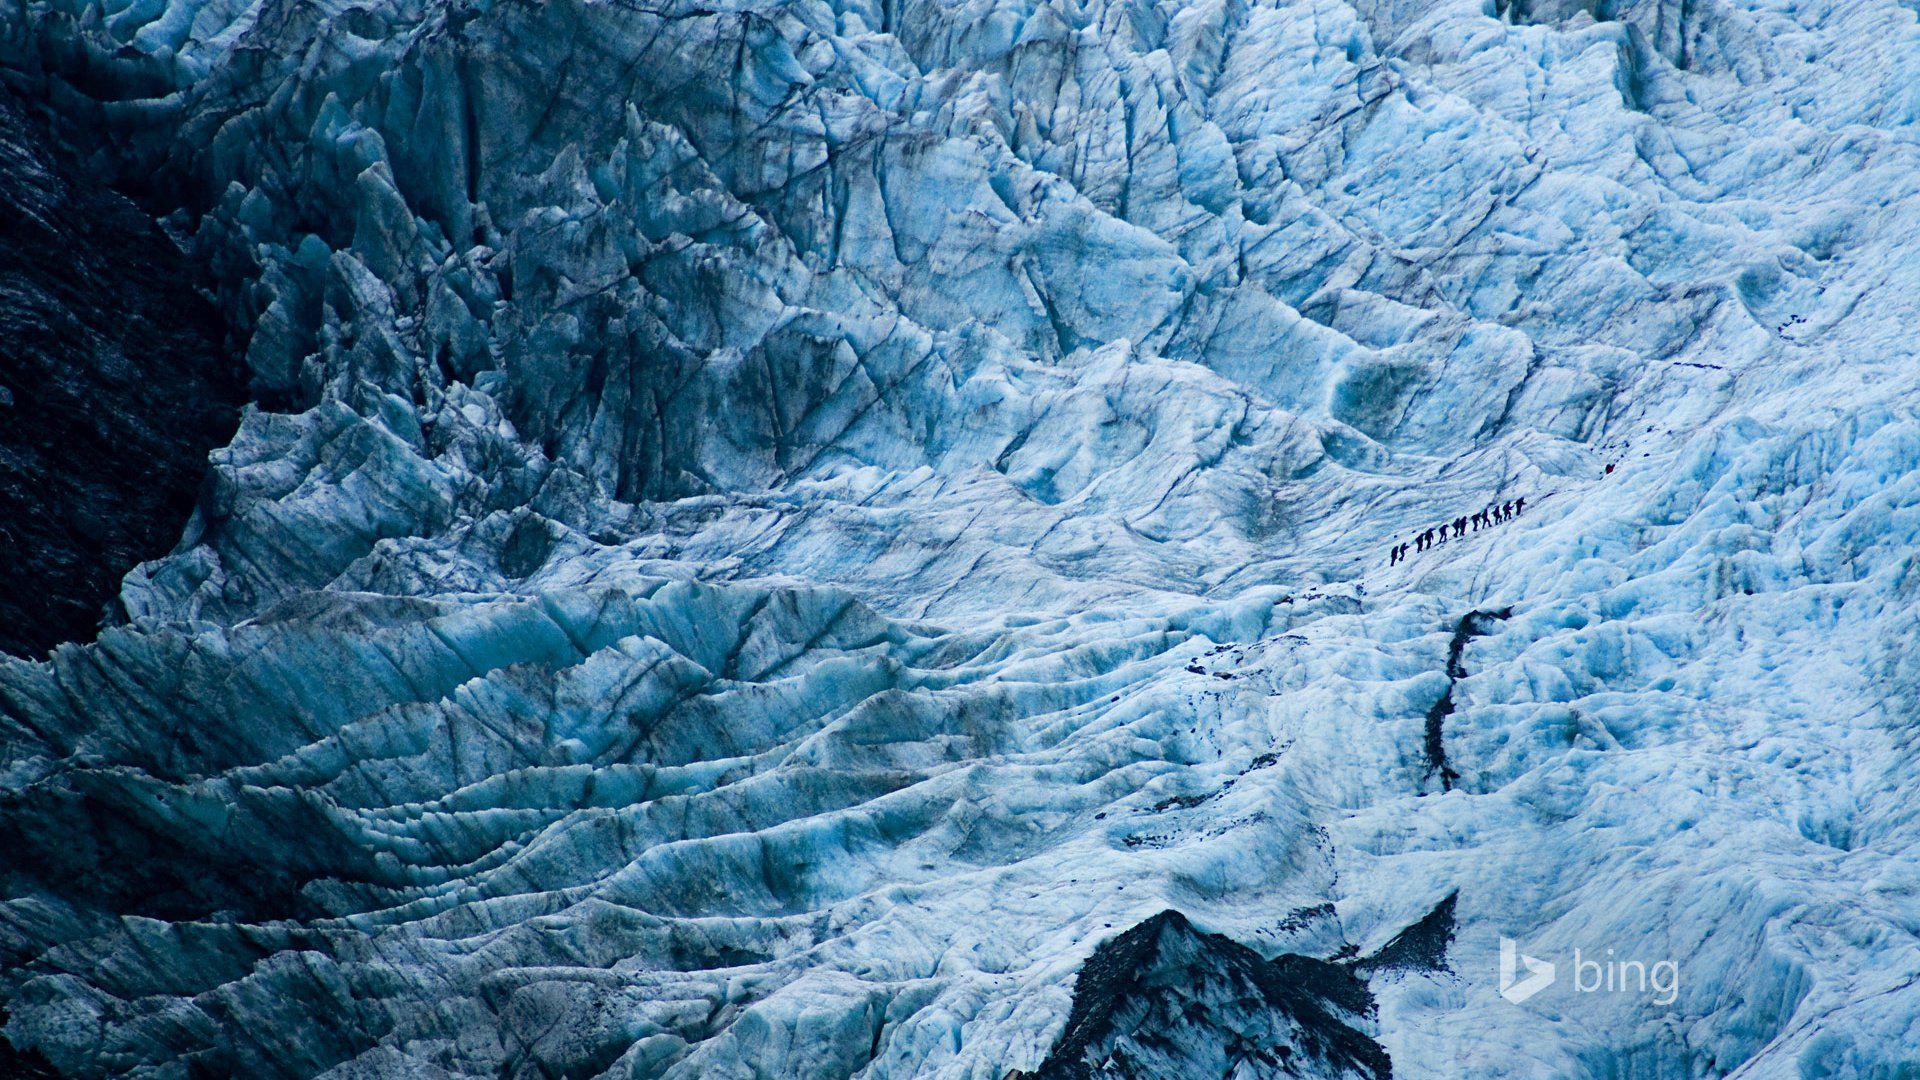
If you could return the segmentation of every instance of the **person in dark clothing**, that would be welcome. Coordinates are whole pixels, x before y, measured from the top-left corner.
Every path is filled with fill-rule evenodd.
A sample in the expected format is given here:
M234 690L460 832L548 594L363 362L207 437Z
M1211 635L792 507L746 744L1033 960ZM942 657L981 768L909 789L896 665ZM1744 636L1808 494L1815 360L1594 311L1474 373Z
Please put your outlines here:
M1525 501L1524 497L1520 497L1515 500L1514 507L1514 512L1516 516L1524 510Z
M1446 538L1446 525L1443 521L1437 528L1437 543L1445 544Z
M1455 519L1454 524L1455 539L1462 537L1466 531L1466 518L1463 516Z
M1401 555L1401 550L1398 544L1390 546L1390 551L1389 566L1396 564L1399 560Z

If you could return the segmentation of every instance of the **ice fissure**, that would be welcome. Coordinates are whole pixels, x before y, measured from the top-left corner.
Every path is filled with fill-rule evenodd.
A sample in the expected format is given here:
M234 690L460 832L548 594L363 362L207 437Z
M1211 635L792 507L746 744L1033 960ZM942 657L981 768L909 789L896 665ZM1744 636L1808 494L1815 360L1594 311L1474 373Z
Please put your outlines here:
M1459 681L1468 676L1463 660L1466 646L1472 638L1488 634L1493 622L1511 617L1511 608L1494 611L1475 611L1461 617L1448 644L1445 668L1448 683L1437 700L1427 709L1424 739L1428 776L1438 775L1443 791L1451 790L1460 776L1447 762L1444 727L1446 718L1454 712L1454 693Z

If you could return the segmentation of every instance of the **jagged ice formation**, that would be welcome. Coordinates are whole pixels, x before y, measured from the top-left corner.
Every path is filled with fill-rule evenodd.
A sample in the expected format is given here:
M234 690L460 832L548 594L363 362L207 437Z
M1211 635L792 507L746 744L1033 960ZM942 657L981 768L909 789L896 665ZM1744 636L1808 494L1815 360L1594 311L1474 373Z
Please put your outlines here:
M97 175L144 203L210 277L252 395L175 551L130 572L100 640L0 666L4 1035L66 1076L663 1077L1145 1076L1173 1061L1272 1075L1665 1077L1896 1076L1920 1063L1919 579L1920 375L1910 344L1920 302L1920 26L1898 0L777 1L29 0L0 15L0 76ZM1516 1005L1496 985L1501 937L1544 957L1581 949L1678 964L1675 999L1556 987ZM1389 544L1518 494L1527 512L1389 567Z

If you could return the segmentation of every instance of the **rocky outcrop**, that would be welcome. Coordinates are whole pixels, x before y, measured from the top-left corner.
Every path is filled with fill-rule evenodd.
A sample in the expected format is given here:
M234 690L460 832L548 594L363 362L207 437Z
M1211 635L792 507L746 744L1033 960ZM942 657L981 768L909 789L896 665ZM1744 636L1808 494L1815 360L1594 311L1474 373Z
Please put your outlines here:
M225 349L222 319L193 286L203 273L134 205L60 157L17 105L0 98L0 564L0 651L37 656L60 642L89 641L116 602L122 576L138 562L163 556L177 544L207 473L209 452L226 444L236 427L240 388Z
M1054 1048L1037 1072L1009 1074L1039 1080L1145 1080L1149 1078L1212 1076L1384 1080L1393 1074L1386 1052L1357 1026L1369 1023L1374 1003L1364 984L1344 967L1290 954L1269 961L1230 939L1198 931L1181 913L1168 910L1134 927L1094 951L1076 978L1074 1008Z

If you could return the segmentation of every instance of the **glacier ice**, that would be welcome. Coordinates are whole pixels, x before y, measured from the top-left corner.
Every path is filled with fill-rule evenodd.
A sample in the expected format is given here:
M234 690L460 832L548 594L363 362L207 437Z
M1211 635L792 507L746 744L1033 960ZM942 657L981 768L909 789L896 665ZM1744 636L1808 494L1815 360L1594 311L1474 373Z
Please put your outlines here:
M1915 821L1920 390L1909 343L1920 305L1920 22L1898 0L1159 0L727 0L141 0L33 0L0 14L0 78L92 172L142 202L204 272L245 363L250 400L175 548L125 576L115 624L40 661L0 661L0 992L13 1051L66 1076L685 1077L1328 1075L1649 1077L1900 1076L1920 1065L1920 822ZM1677 998L1578 989L1573 951L1679 967ZM1389 566L1387 548L1443 521L1523 495L1524 514ZM1517 1004L1498 985L1501 940L1563 965L1555 985Z

